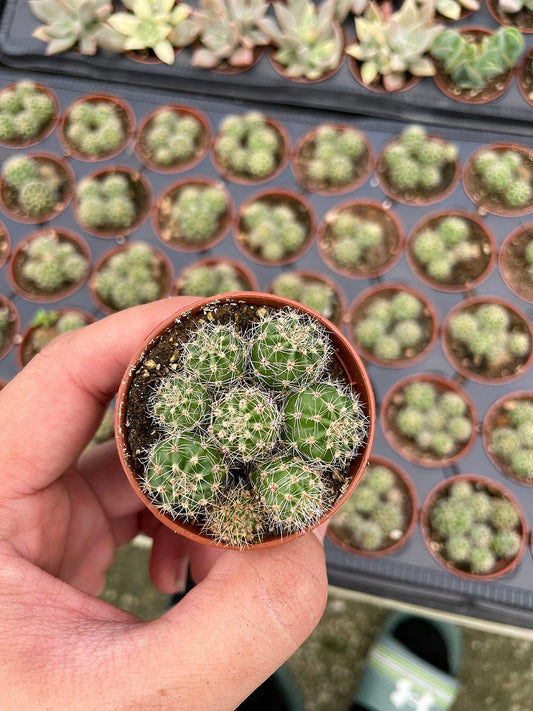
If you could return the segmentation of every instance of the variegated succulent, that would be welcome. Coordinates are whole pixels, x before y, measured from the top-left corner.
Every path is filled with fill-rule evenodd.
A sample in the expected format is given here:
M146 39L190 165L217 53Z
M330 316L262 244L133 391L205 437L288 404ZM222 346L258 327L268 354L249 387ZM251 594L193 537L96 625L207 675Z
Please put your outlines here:
M455 20L459 20L463 11L470 12L478 10L480 7L480 2L477 0L435 0L435 11L440 15L448 19ZM422 5L429 1L430 3L434 0L417 0L418 4Z
M51 55L76 47L82 55L94 55L99 47L116 52L121 52L123 48L123 37L105 23L113 11L113 3L109 0L29 0L29 5L33 14L45 24L37 28L33 33L33 37L47 43L46 54Z
M510 14L515 14L523 10L533 12L533 0L499 0L498 6L500 11Z
M134 51L151 49L160 60L169 65L174 63L175 55L174 48L186 46L194 41L198 31L194 22L188 18L193 10L185 3L176 4L175 0L123 0L123 4L130 12L121 12L115 13L109 17L108 24L123 37L123 47L125 51Z
M405 85L409 74L416 76L430 76L435 74L435 68L431 58L425 56L436 37L441 33L443 26L434 23L434 5L432 1L418 7L415 0L405 0L400 9L388 17L385 10L371 2L363 17L355 19L357 42L347 47L346 52L360 62L360 71L363 84L368 85L380 78L386 91L397 91Z
M258 26L258 22L263 19L269 4L263 0L200 0L200 7L193 17L199 32L199 46L193 52L193 65L201 67L212 68L224 61L234 67L249 67L254 59L254 48L267 45L269 41L265 34Z
M264 18L257 23L277 49L273 58L283 67L287 77L317 79L338 67L342 55L343 43L342 31L334 18L336 8L334 0L326 0L317 7L311 0L287 0L286 3L273 3L277 22L270 18Z
M335 8L334 17L339 23L343 23L350 13L357 15L361 15L367 8L369 0L335 0Z

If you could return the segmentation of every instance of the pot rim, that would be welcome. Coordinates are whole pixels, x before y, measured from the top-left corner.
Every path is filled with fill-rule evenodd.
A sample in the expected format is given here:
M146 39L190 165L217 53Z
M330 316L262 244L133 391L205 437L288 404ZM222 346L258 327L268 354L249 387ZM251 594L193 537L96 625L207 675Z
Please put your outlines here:
M529 298L523 295L513 282L508 277L504 268L504 262L508 252L514 240L520 236L526 231L530 231L533 239L533 223L526 223L528 224L523 224L513 230L504 240L500 248L498 258L498 266L501 277L508 288L517 296L528 303L533 303L533 295Z
M14 346L18 339L19 335L21 321L20 320L20 315L15 305L12 301L2 294L0 294L0 307L7 307L12 316L12 334L4 346L0 347L0 360L7 356Z

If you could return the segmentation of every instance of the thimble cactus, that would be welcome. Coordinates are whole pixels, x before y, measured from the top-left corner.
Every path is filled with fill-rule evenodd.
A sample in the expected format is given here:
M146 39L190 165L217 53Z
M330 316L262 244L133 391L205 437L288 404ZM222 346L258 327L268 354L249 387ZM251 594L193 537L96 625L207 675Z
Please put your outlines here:
M45 132L56 116L56 108L53 100L49 94L32 81L22 80L0 92L0 142L18 144L32 142Z
M185 372L190 374L202 384L218 387L235 383L243 378L248 346L242 337L231 327L218 324L207 323L198 329L191 338L184 346L183 365Z
M175 241L196 247L200 249L213 239L221 229L225 217L229 209L228 197L222 184L211 185L197 184L184 184L174 195L171 194L164 198L159 208L158 218L161 228L161 235L164 241L170 242Z
M78 203L78 217L81 223L90 228L107 231L118 234L122 230L130 228L138 218L139 210L138 197L135 192L133 176L120 172L106 171L97 177L83 179L78 185L76 192Z
M37 235L27 243L21 250L22 262L20 267L21 285L25 290L43 294L53 295L70 286L79 283L86 277L89 267L87 258L73 241L52 229Z
M250 285L239 270L228 262L215 260L214 262L194 264L187 268L178 282L180 294L203 297L213 296L221 293L250 290Z
M4 186L4 200L9 208L26 217L41 217L59 208L61 204L61 198L69 178L57 163L44 157L33 158L32 156L18 155L10 158L4 162L2 174Z
M292 299L301 303L318 312L326 318L331 318L339 304L339 299L333 287L320 279L290 271L284 273L277 277L272 286L272 293L283 297Z
M171 107L160 109L150 120L144 128L139 139L141 150L146 157L161 168L167 169L188 162L202 150L202 143L204 139L204 128L196 116Z
M512 148L502 150L484 149L477 154L472 163L473 175L478 182L482 191L489 199L498 203L505 209L519 209L530 205L533 200L533 160L528 152Z
M330 211L326 216L327 232L327 238L324 242L325 251L329 257L338 268L346 270L363 269L367 265L372 263L372 254L384 247L385 243L385 230L384 223L378 218L366 218L354 213L349 206L343 209Z
M505 402L501 411L501 425L493 428L489 425L487 432L488 451L497 458L503 467L509 474L527 482L533 481L533 403L527 399L511 399Z
M99 100L85 99L73 106L67 113L64 126L64 135L68 142L80 153L90 158L102 158L119 150L126 140L128 128L128 121L125 113L116 102L109 100Z

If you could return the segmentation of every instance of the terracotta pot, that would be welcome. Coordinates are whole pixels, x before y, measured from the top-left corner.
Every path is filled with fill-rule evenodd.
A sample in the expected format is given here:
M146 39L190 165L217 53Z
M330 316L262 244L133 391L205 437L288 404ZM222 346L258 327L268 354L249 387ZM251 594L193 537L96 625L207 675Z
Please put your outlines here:
M238 247L247 257L260 264L267 266L279 266L295 262L310 248L315 234L316 224L315 214L307 201L302 197L288 190L278 189L267 191L254 195L241 205L236 218L234 229L234 238ZM241 226L242 214L249 205L258 200L270 201L276 207L283 203L295 208L299 218L307 232L307 237L304 243L295 251L278 260L268 261L259 254L251 250L246 243L246 233Z
M144 165L155 172L165 174L178 173L192 168L198 164L206 155L211 145L212 137L212 130L208 118L201 112L191 107L182 105L168 105L156 109L147 115L139 127L138 137L135 146L135 150L138 158ZM167 166L162 166L152 160L150 152L143 139L146 130L149 124L155 116L165 110L171 110L179 116L189 116L197 120L201 126L201 136L194 155L190 158L178 163Z
M281 174L288 162L291 150L290 139L288 132L282 124L267 116L264 116L266 126L274 130L277 134L280 140L280 146L278 150L278 162L273 172L266 176L257 179L250 176L244 176L233 172L222 163L217 155L217 147L220 136L220 132L215 135L210 155L213 164L219 174L225 179L240 185L257 185L272 180Z
M487 369L475 363L473 359L462 345L453 341L449 334L449 326L451 319L461 311L476 311L481 304L487 303L498 304L505 307L510 313L511 323L511 328L518 332L527 333L533 344L533 333L527 317L511 303L495 297L472 297L457 304L448 314L442 326L441 342L444 353L451 365L464 377L475 382L491 385L498 385L510 382L521 376L530 366L533 356L533 348L526 358L521 359L517 357L512 361L501 376L497 377L484 374Z
M11 326L4 343L0 343L0 360L8 354L15 343L19 332L20 324L20 320L18 311L14 304L6 297L0 293L0 308L8 307L11 317Z
M388 368L395 368L408 367L420 361L426 357L432 348L437 337L438 319L434 308L430 301L420 292L405 284L397 283L390 283L369 288L361 293L353 302L348 312L347 321L350 339L354 344L364 359L378 366ZM371 303L377 299L394 295L398 292L408 292L423 303L425 323L423 327L427 334L426 342L421 349L409 356L399 359L390 361L379 358L371 351L360 344L357 340L354 333L354 327L358 317L362 317Z
M94 162L110 159L121 153L126 147L134 135L135 129L135 116L131 107L126 101L117 96L102 94L92 94L81 98L71 104L62 118L59 128L59 138L64 148L66 155L83 161ZM85 154L78 148L70 142L66 135L66 129L69 122L71 110L78 105L87 103L92 104L99 102L110 104L113 107L121 122L125 132L125 137L121 144L116 149L94 156Z
M48 124L44 126L40 133L33 138L24 141L16 140L6 141L8 140L0 140L0 146L11 148L28 148L36 145L47 138L55 129L58 123L60 115L60 104L57 95L45 85L37 82L34 82L37 89L47 95L54 105L54 113ZM3 88L1 93L14 89L16 86L16 82Z
M528 401L533 404L533 391L517 391L503 396L491 405L483 420L482 431L482 438L485 451L495 467L501 471L504 475L526 486L533 486L533 478L529 480L518 476L514 471L510 464L501 457L495 454L491 447L491 435L494 429L501 427L510 427L509 414L511 403L521 400Z
M443 468L453 465L471 449L477 436L477 414L473 402L467 393L452 380L432 373L424 373L406 377L399 381L388 391L383 400L380 413L381 426L386 439L392 448L407 460L420 466L431 468ZM407 385L420 382L431 384L440 396L448 391L458 394L465 401L469 418L472 424L472 432L470 437L454 454L444 457L440 457L418 447L415 441L399 432L395 424L395 417L397 412L403 404L403 391Z
M530 214L533 210L533 201L524 207L514 208L507 207L501 200L488 192L474 172L473 165L476 158L482 151L489 150L502 153L508 150L520 151L525 158L528 167L533 177L533 151L526 146L509 143L498 143L483 146L474 152L467 160L464 165L462 175L463 186L468 197L478 208L480 214L486 213L503 216L512 216L516 217Z
M384 466L391 470L396 477L395 486L401 490L405 498L405 512L406 522L405 529L400 538L383 548L373 551L365 551L351 544L349 535L336 527L334 518L330 519L326 534L334 544L348 553L370 558L394 554L409 540L417 523L418 505L418 499L415 488L407 473L391 460L372 455L369 462L369 467Z
M475 474L463 474L454 476L441 482L431 490L424 503L421 511L420 522L423 537L429 551L436 561L448 571L468 580L477 581L495 580L509 573L517 566L521 559L525 549L527 528L526 522L522 508L516 499L508 490L489 479ZM502 558L497 561L496 566L492 573L486 574L474 574L460 569L453 564L440 554L439 550L442 546L442 542L432 537L429 518L432 507L446 492L451 485L458 482L467 482L472 484L481 491L486 491L493 496L503 497L511 502L519 514L520 521L517 531L521 537L521 546L517 555L511 559Z
M459 164L458 158L454 163L448 163L444 180L444 185L439 191L426 194L421 193L411 189L400 192L395 191L388 181L387 173L388 172L383 160L384 153L386 149L399 142L399 139L394 139L384 146L378 157L376 165L376 177L380 187L386 195L394 201L407 205L423 206L435 204L442 201L448 197L454 192L460 177ZM448 143L437 137L431 136L427 136L432 140L441 144Z
M30 301L40 303L52 303L63 299L75 293L85 282L89 276L92 256L87 242L81 237L72 231L62 228L53 229L47 228L30 234L17 245L9 264L9 278L12 286L17 294ZM86 275L81 280L67 285L55 292L40 292L29 280L25 279L21 271L23 265L25 261L25 250L28 244L37 238L53 231L62 242L69 242L75 246L77 252L84 257L87 265Z
M15 198L15 191L11 187L7 185L4 177L0 178L0 206L10 218L17 222L29 224L40 224L49 221L64 211L73 197L75 184L75 176L73 171L69 164L64 160L52 154L39 153L26 156L35 160L41 165L52 165L64 178L62 183L58 192L58 201L53 209L46 213L39 215L32 216L25 213L15 204L13 210L13 202Z
M346 473L349 482L345 491L335 502L323 518L315 525L320 525L343 505L361 478L367 463L374 436L375 406L371 385L363 365L355 351L344 336L330 323L315 312L289 300L256 292L237 292L223 296L222 305L244 303L255 307L262 306L277 308L289 307L309 314L325 327L332 340L336 366L341 369L347 382L354 385L360 393L361 403L368 414L369 428L366 446L351 462ZM119 454L123 467L134 490L139 497L158 519L171 529L194 541L218 547L230 548L202 534L200 525L175 519L159 510L142 490L134 464L134 458L128 442L127 407L128 393L141 363L151 352L165 333L176 325L176 318L185 314L190 319L201 313L204 306L215 303L219 306L222 301L209 298L200 300L178 311L157 327L147 338L132 358L127 368L118 393L115 415L115 429ZM302 533L291 533L281 538L273 534L267 536L259 543L251 544L249 548L268 548L296 538Z
M257 278L247 266L236 260L226 257L209 257L197 261L187 266L178 277L173 290L173 295L184 295L183 286L184 280L188 272L195 268L203 266L209 267L221 263L227 264L233 267L238 274L248 286L250 291L258 291L258 285Z
M487 87L480 89L463 89L457 86L449 76L443 71L441 62L435 59L433 60L437 71L433 78L434 81L439 90L451 99L462 103L466 103L475 105L488 103L502 96L508 89L512 81L514 74L514 68L510 69L499 77L492 79ZM482 37L491 35L493 32L484 28L470 27L459 30L460 34L476 41L481 40Z
M17 353L17 364L20 369L26 366L30 361L39 351L32 344L32 340L35 333L42 327L34 326L29 326L22 335L22 338L18 346ZM86 311L76 308L66 308L57 309L57 313L61 316L65 314L74 312L84 317L86 325L94 322L95 318ZM55 327L50 327L50 330L56 330ZM60 335L58 332L56 336Z
M0 222L0 268L6 263L10 254L11 242L9 232L4 224L5 223Z
M532 265L528 265L525 258L524 251L528 243L533 241L533 224L529 223L521 226L509 234L501 246L499 256L499 267L500 273L504 281L510 290L524 300L533 303L533 279L528 275L527 270Z
M88 179L100 179L109 174L113 174L117 173L125 175L128 180L134 198L134 202L138 212L134 221L127 227L120 228L114 227L105 228L92 227L81 221L79 214L79 200L77 195L74 202L74 211L76 219L86 232L94 236L105 239L115 239L129 235L136 231L146 219L151 208L152 200L152 191L151 186L147 179L138 171L126 166L113 166L113 167L102 169L90 175Z
M517 69L517 81L520 92L526 101L533 106L533 48L525 53Z
M403 86L397 90L391 91L387 90L383 85L381 76L378 76L371 84L365 84L362 79L360 68L360 62L351 56L348 56L348 65L351 73L360 86L373 92L383 94L395 94L402 93L411 89L421 82L422 77L415 76L409 73Z
M354 161L357 167L356 174L353 179L344 185L338 186L319 185L314 183L307 178L304 166L309 154L313 153L316 133L326 124L322 124L309 131L300 138L293 152L291 163L291 167L294 175L300 184L307 190L323 195L338 195L353 191L365 183L371 172L374 160L372 147L368 139L363 133L344 124L327 124L328 127L340 131L350 132L360 136L364 142L366 150L360 158Z
M224 239L233 220L233 206L231 197L224 184L209 179L197 178L193 179L189 178L174 184L165 190L157 200L152 215L153 229L160 240L169 247L178 251L187 252L201 252L209 249ZM217 230L213 236L202 242L187 242L178 235L172 234L170 230L166 229L164 221L165 214L169 211L171 203L183 189L189 187L195 187L199 188L216 187L223 189L226 195L227 211L220 216Z
M331 316L327 317L337 328L341 328L343 322L346 306L344 296L340 288L336 283L317 272L311 271L301 271L295 270L290 273L303 279L304 282L311 283L318 283L323 284L331 289L334 295L334 299L333 312ZM267 292L275 295L275 284L278 277L271 282L267 289ZM290 272L284 272L285 275Z
M499 6L499 0L486 0L486 6L493 18L501 25L515 27L523 34L528 34L533 32L533 12L524 8L517 13L507 13L501 10Z
M437 290L450 293L457 292L470 291L483 282L489 275L494 265L496 258L496 244L492 233L486 225L478 218L465 212L445 210L425 217L414 226L408 236L406 244L406 258L411 269L418 279ZM453 268L451 282L445 282L434 279L427 273L424 266L416 258L413 249L415 239L424 229L432 229L437 226L440 221L447 216L456 216L468 221L474 234L474 241L479 245L480 253L467 262L459 262ZM469 272L465 265L471 264L474 270Z
M116 308L102 300L96 291L95 284L96 276L101 269L105 266L108 260L116 254L129 249L136 242L128 242L112 249L103 255L97 262L94 268L89 281L89 287L92 298L99 310L106 314L112 314L118 311ZM174 276L173 267L169 258L162 252L152 245L150 245L156 257L158 258L161 269L161 289L158 298L165 298L171 295Z
M386 209L378 203L370 200L344 202L328 212L320 226L318 234L318 249L323 260L329 267L340 275L356 279L371 279L379 276L391 269L398 260L401 254L403 239L403 228L399 219L393 210ZM378 247L367 250L366 258L360 268L343 268L334 261L330 254L333 239L330 224L334 215L348 209L352 215L365 219L372 219L381 223L384 229L385 244L382 249Z

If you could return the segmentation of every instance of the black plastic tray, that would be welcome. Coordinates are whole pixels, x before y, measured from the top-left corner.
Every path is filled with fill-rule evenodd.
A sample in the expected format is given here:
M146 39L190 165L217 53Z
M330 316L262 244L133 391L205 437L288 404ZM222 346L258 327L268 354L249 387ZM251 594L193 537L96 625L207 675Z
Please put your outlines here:
M170 66L161 63L153 65L136 62L122 55L100 51L93 57L85 57L74 51L45 57L45 44L31 36L33 30L41 24L31 12L27 2L5 0L0 29L0 58L6 65L31 71L45 71L109 81L110 77L114 81L139 87L162 88L229 98L255 100L269 103L335 110L350 113L435 123L443 125L455 124L467 127L482 127L497 131L504 125L506 132L524 136L533 135L533 109L520 94L515 78L504 96L487 104L473 106L452 100L439 91L430 77L407 91L394 94L377 93L359 85L350 72L347 54L341 68L332 78L316 83L299 83L286 80L274 72L266 53L257 65L241 75L232 75L196 68L191 65L191 50L187 49L177 56L175 64ZM480 9L462 21L449 25L457 28L473 26L494 30L500 28L483 3ZM355 34L353 18L345 22L347 42L352 42ZM524 35L527 49L533 46L533 37Z
M330 583L451 611L526 626L533 624L533 560L529 546L516 570L502 579L489 582L471 582L463 580L441 568L427 551L418 526L409 542L395 554L372 559L346 553L328 541L326 547ZM208 116L214 131L225 115L261 107L251 102L237 102L230 99L210 99L169 91L137 91L130 86L118 90L116 85L52 76L39 76L39 80L57 92L63 112L71 102L96 90L119 95L132 105L138 124L155 107L170 103L190 104ZM392 459L410 474L422 504L430 489L444 478L459 472L482 474L507 487L523 504L529 530L533 517L533 489L507 479L490 463L478 435L474 448L453 469L431 470L409 464L386 443L378 422L374 453ZM282 270L301 269L321 272L339 285L349 305L360 292L375 283L402 282L415 286L431 300L441 320L465 295L439 292L419 282L409 269L404 254L391 270L378 279L357 280L339 276L322 262L316 244L300 259ZM265 112L285 125L293 143L313 126L329 121L344 121L367 134L376 154L387 141L398 135L404 126L403 122L272 106ZM256 265L238 249L230 233L215 248L203 253L183 253L168 248L153 233L151 223L148 219L127 241L142 239L155 245L171 259L177 276L183 268L204 256L228 256L238 259L256 274L261 289L266 289L281 268ZM92 163L71 159L71 164L78 179L110 165L127 165L142 170L151 183L155 199L170 185L186 177L220 178L207 155L199 165L185 173L162 175L143 168L135 155L132 144L115 159ZM453 377L454 371L437 343L426 359L409 368L387 369L369 365L368 369L379 405L389 388L403 376L415 373L433 372ZM461 165L477 147L495 141L510 141L517 138L510 133L427 126L429 132L455 142L459 147ZM405 234L423 217L446 208L459 209L475 214L475 209L460 184L446 201L427 207L392 206L403 226ZM533 387L533 374L531 370L509 385L485 386L466 380L462 385L474 401L481 421L490 405L504 394ZM333 206L349 199L368 199L391 205L372 177L353 194L329 197L306 193L320 221ZM272 187L283 187L304 194L288 166L278 178L258 186L242 186L227 182L227 187L236 207L254 194ZM50 225L70 229L84 236L95 260L115 246L115 240L104 240L86 234L76 221L71 204L66 211L51 221ZM509 292L495 267L490 277L474 292L479 295L498 295L517 305L533 323L533 307ZM9 284L6 265L0 269L0 292L12 299L21 314L21 333L41 306L14 294ZM485 220L499 245L510 232L529 219L486 216ZM92 301L87 284L68 299L45 306L51 309L68 305L86 309L98 318L102 316ZM3 214L2 218L10 233L13 247L37 227L19 224ZM0 363L0 378L9 379L18 372L14 348ZM42 151L62 154L56 131L37 147L23 152ZM0 88L29 75L9 70L0 70ZM4 159L16 151L0 148L0 158ZM520 143L533 149L533 139L524 137Z

